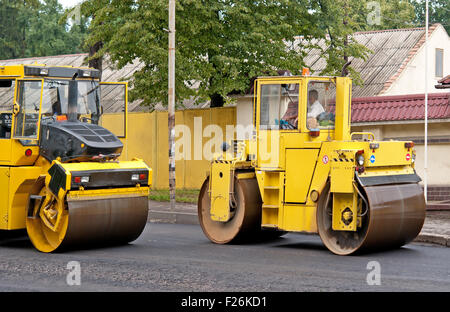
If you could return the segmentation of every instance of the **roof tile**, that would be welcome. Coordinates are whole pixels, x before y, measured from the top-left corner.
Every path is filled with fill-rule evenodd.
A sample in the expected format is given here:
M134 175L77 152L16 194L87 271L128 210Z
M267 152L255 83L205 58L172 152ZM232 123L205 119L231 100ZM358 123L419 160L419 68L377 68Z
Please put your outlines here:
M352 123L387 121L424 120L425 94L417 94L419 95L387 96L356 98L352 99ZM450 119L450 93L437 93L435 94L429 94L428 101L428 113L429 119Z

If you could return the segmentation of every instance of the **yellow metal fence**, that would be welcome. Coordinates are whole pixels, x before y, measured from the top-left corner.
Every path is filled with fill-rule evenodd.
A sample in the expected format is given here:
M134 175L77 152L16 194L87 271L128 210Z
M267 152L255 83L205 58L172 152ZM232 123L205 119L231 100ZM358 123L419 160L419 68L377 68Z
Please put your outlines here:
M127 139L123 140L124 148L121 159L130 160L135 157L143 159L153 170L153 188L158 189L168 188L169 172L168 121L168 112L162 112L142 113L128 113L128 134ZM199 159L199 146L194 146L194 138L197 138L197 145L201 145L202 149L211 138L207 136L209 131L204 131L209 125L216 125L221 128L225 138L226 126L236 126L236 107L201 109L185 110L176 112L175 119L176 126L183 125L190 129L191 141L190 156L176 161L176 187L181 189L199 189L204 180L209 169L209 161L203 158ZM103 116L102 125L113 132L121 127L121 114L107 114ZM181 140L181 135L177 135L175 141ZM198 143L198 136L202 136L201 143Z

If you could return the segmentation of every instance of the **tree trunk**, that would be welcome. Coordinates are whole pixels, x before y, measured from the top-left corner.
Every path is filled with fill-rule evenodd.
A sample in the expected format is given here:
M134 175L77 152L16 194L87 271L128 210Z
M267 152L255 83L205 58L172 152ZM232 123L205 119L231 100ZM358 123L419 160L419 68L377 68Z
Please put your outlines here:
M101 58L95 58L90 60L89 62L89 66L90 68L94 68L100 70L101 73L102 71L102 67L103 57L99 57ZM91 46L89 48L89 56L90 58L96 54L103 46L103 42L98 42Z
M211 108L216 107L223 107L225 103L225 101L222 95L218 94L219 93L215 93L211 95L210 96L211 103L210 106Z

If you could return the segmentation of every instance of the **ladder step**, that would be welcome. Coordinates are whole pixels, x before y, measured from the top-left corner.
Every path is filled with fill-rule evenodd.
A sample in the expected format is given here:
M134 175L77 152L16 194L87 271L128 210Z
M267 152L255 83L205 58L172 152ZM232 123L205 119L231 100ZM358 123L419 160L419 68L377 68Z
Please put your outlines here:
M278 229L278 226L273 224L264 224L261 226L265 228Z
M264 186L264 189L275 190L279 190L279 187L277 186Z
M277 209L278 207L278 205L263 205L262 208Z

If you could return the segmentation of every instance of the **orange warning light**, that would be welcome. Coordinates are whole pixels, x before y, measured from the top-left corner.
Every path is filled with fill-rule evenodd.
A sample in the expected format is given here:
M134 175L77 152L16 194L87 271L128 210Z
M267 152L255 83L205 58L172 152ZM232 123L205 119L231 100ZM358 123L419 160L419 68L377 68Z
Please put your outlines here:
M302 74L304 76L310 76L310 69L305 67L303 67Z

